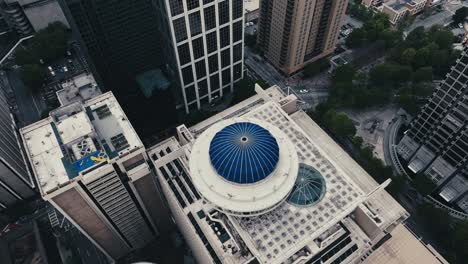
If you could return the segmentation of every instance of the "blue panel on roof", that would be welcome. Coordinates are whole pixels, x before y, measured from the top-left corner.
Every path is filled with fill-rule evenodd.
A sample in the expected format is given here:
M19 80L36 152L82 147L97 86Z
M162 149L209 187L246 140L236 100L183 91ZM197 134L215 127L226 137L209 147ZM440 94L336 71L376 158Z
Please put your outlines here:
M275 138L267 130L260 126L249 122L240 122L225 127L215 135L210 144L209 153L211 162L218 174L227 180L235 183L246 184L255 183L262 180L272 173L276 167L279 159L279 147Z
M325 181L321 174L311 166L301 163L299 167L298 175L294 186L288 198L288 203L301 207L306 207L311 206L315 204L321 200L325 194L326 188Z

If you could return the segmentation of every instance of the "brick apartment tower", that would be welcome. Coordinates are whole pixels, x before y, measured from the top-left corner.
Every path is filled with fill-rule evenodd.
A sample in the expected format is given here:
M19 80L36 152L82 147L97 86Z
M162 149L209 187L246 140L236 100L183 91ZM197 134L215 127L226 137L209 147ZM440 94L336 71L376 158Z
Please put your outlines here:
M260 5L260 15L257 42L262 49L267 60L272 63L275 67L287 75L294 73L301 69L308 64L332 53L335 48L347 5L349 0L261 0Z

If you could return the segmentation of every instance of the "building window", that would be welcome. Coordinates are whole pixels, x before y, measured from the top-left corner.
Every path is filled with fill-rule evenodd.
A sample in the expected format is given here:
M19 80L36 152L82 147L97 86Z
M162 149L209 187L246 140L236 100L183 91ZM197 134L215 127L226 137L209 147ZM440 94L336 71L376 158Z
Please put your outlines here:
M204 37L200 37L200 38L193 40L192 43L194 58L196 59L202 57L204 55L203 38Z
M182 0L171 0L170 2L169 0L171 12L172 16L175 16L179 14L183 13L183 5Z
M183 79L184 84L187 85L193 82L193 77L192 68L190 65L182 69L182 73Z
M216 27L215 7L214 5L213 5L204 9L204 16L205 30L207 31Z
M199 7L199 0L186 0L187 5L187 9L190 10L195 9L195 8ZM170 0L170 2L172 1L174 0Z
M192 84L191 86L185 88L186 99L189 104L191 102L197 99L196 98L195 88Z
M231 75L230 68L223 70L222 73L222 82L223 86L224 86L230 83L231 81Z
M219 79L219 74L216 74L210 77L210 85L211 91L214 91L220 88Z
M236 64L233 68L233 77L235 81L241 78L242 74L242 63L240 63Z
M200 79L206 76L205 60L203 59L200 61L196 62L195 66L196 70L197 79Z
M215 0L203 0L203 3L206 4L213 2Z
M216 31L211 33L210 33L206 35L207 50L209 54L217 50L217 38Z
M201 19L199 11L191 14L190 13L189 18L190 24L191 36L194 36L199 34L202 32L201 23Z
M242 49L242 45L241 43L236 45L233 48L233 62L236 62L241 60L242 58L242 53L243 47Z
M190 62L191 61L190 52L190 51L188 43L186 43L179 46L178 47L178 52L180 63L180 65L183 65Z
M218 71L218 54L213 54L215 55L211 55L208 60L209 68L210 73L214 73L214 72Z
M175 20L174 19L173 24L175 37L177 42L183 41L183 40L187 39L187 35L185 22L184 18L180 18Z
M224 47L230 44L230 33L229 26L226 26L220 30L220 39L221 47Z
M230 14L229 7L229 0L224 0L224 1L219 3L218 6L218 12L219 18L218 16L219 21L219 25L225 24L225 23L229 22L230 18L229 19Z
M243 29L242 21L240 21L233 24L233 42L236 42L241 40L242 39Z
M198 85L198 91L199 97L202 97L208 94L208 86L207 79L204 80L199 82Z
M232 19L234 20L238 18L242 17L243 13L243 0L232 0Z
M229 48L224 50L221 53L221 62L222 68L226 67L230 65L230 50Z

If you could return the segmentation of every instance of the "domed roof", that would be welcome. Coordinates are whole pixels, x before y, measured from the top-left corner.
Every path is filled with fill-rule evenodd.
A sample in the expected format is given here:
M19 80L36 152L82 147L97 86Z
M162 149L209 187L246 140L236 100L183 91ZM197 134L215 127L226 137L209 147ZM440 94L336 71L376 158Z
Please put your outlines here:
M326 189L325 182L321 174L311 166L301 163L299 166L298 177L297 175L296 181L292 190L288 198L288 203L301 207L306 207L311 206L315 204L323 198Z
M279 159L279 147L275 138L271 135L269 131L256 124L248 122L238 122L227 126L217 132L210 143L209 150L209 154L212 165L218 174L225 179L232 182L242 184L248 184L255 183L264 179L274 171Z

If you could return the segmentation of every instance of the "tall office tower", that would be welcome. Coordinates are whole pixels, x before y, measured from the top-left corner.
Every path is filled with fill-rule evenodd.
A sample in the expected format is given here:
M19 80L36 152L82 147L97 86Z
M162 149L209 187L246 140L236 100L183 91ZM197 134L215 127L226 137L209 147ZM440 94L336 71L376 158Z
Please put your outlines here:
M124 76L133 80L137 74L159 65L159 45L155 12L149 0L142 0L138 1L130 0L113 1L107 0L59 0L66 16L70 22L72 30L81 43L100 77L106 86L125 89L120 82ZM119 89L114 88L113 92L118 93ZM113 86L109 84L118 84Z
M397 151L402 158L408 161L408 168L415 173L423 173L437 185L439 194L444 200L458 205L464 211L468 212L468 56L466 47L462 54L439 87L436 88L429 101L412 121L409 129L397 146Z
M19 201L29 198L35 195L33 189L35 185L29 172L24 154L21 145L17 128L7 102L2 85L0 85L0 210L8 207Z
M260 16L257 43L262 49L267 60L284 73L284 74L289 75L301 69L307 64L330 54L335 48L340 30L347 6L349 0L262 0L260 3Z
M108 92L83 102L78 100L52 111L49 117L31 125L21 129L22 138L43 198L50 203L111 259L118 259L135 249L145 246L158 233L156 225L158 209L153 201L158 197L157 188L153 180L153 175L147 163L147 155L143 145L113 94Z
M190 128L182 125L177 128L177 134L151 147L148 152L153 162L157 176L173 217L198 263L240 263L296 264L313 263L391 263L398 256L398 263L447 263L438 260L439 256L410 233L402 223L409 215L384 189L389 180L380 186L304 112L297 109L297 98L293 95L285 95L277 85L266 90L256 87L257 94Z
M179 105L184 106L187 113L215 101L233 91L235 82L243 78L243 23L244 17L243 0L153 0L160 13L161 21L161 30L166 41L166 59L179 85L182 89L178 91Z

